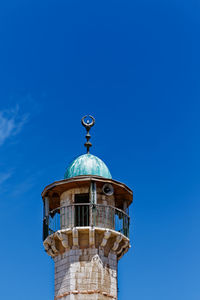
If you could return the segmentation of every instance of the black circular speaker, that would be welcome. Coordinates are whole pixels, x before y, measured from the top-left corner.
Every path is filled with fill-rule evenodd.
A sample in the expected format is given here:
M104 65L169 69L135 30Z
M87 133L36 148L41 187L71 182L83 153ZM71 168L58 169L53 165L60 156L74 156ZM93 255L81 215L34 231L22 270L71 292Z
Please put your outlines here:
M102 190L104 194L109 196L113 195L114 191L114 189L112 185L110 184L104 184L103 188L102 189Z

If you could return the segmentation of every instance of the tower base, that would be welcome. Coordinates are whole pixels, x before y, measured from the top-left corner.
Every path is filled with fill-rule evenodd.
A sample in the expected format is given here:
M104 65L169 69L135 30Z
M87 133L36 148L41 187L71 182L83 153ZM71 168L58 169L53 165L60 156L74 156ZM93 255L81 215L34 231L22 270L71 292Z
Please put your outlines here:
M117 256L113 253L109 253L108 257L105 257L103 250L88 248L90 249L73 249L57 256L54 258L55 264L55 300L90 300L96 300L117 299Z

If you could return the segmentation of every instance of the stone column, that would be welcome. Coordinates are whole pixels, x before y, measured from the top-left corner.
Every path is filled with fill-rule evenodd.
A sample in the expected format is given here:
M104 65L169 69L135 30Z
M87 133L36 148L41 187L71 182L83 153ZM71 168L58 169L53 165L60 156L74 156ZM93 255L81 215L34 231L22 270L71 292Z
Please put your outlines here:
M102 250L95 249L73 249L57 256L54 258L55 264L55 300L61 299L62 300L96 300L117 299L117 256L110 253L106 258Z
M57 232L49 236L44 242L44 246L47 253L54 259L55 265L55 300L61 299L62 300L95 300L117 299L117 269L118 261L128 250L130 246L129 239L120 233L110 229L90 227L75 227L57 231Z

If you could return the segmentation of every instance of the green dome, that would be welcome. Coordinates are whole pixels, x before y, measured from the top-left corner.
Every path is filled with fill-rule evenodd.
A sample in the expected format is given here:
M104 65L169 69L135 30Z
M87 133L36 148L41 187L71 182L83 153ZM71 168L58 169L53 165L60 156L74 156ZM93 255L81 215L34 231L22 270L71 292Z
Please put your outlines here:
M75 159L68 167L64 176L65 179L70 178L77 176L84 175L94 175L101 176L107 178L112 178L112 177L109 170L103 161L97 157L93 155L89 154L84 154Z

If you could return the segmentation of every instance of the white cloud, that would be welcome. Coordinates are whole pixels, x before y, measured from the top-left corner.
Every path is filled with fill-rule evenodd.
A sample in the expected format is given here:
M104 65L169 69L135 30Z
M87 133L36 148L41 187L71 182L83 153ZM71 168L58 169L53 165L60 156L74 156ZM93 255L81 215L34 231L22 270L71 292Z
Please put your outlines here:
M22 114L19 111L19 106L16 106L16 108L11 110L8 110L0 111L0 146L4 143L6 139L19 133L26 122L28 118L28 115Z
M11 177L13 172L12 171L8 171L10 172L0 173L0 185L1 185L7 180Z

